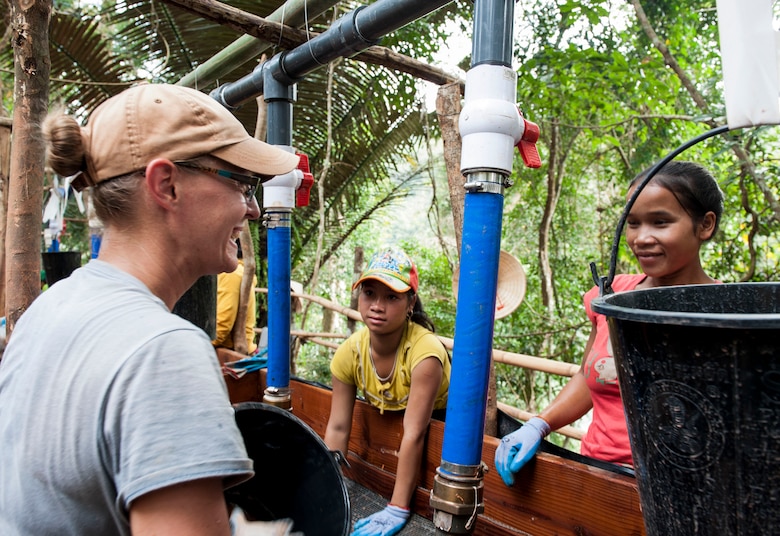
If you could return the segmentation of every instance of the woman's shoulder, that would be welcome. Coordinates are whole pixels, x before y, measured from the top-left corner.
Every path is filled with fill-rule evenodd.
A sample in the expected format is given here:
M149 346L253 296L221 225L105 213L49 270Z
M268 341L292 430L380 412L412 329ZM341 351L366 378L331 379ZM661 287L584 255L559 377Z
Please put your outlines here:
M405 333L405 338L409 341L413 343L421 339L428 337L433 337L439 340L434 333L425 327L418 324L410 321L408 324L408 328Z
M618 292L626 290L632 290L647 277L646 274L620 274L615 277L612 284L613 291Z
M617 274L613 280L611 286L613 292L621 292L634 289L638 284L646 278L646 274ZM592 300L599 296L599 287L595 285L583 296L583 301L587 309L589 309L589 305Z

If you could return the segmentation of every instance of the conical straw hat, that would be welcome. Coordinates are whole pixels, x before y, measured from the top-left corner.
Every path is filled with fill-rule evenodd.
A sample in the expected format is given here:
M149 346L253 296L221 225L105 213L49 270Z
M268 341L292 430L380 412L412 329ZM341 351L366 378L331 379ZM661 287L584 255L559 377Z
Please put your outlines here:
M516 310L522 302L526 291L526 276L522 264L513 256L507 252L500 251L497 283L495 319L499 319L507 316ZM452 279L453 291L456 301L458 296L459 270L459 265L455 270Z

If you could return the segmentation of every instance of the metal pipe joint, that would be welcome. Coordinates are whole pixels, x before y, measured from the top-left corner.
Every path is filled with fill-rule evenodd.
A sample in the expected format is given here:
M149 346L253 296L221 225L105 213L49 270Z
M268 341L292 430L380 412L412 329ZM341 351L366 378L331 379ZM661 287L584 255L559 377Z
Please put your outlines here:
M438 533L457 534L470 534L473 530L478 515L484 511L483 492L484 465L470 466L452 464L442 461L442 465L437 470L431 492L430 503L434 510L433 521Z
M292 410L291 395L292 390L288 387L269 387L264 390L263 401L264 403L287 410Z

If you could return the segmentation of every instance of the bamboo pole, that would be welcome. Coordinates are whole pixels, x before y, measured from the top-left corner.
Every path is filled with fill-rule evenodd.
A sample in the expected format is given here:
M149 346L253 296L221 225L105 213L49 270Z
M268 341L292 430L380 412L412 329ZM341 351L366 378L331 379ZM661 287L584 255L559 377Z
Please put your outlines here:
M511 417L524 421L527 421L535 415L532 413L522 410L501 402L497 402L498 409L499 409ZM581 440L584 435L584 431L572 426L567 425L553 431L574 439Z
M580 367L574 364L557 361L539 357L493 349L492 359L498 363L502 363L547 373L570 377L577 373ZM303 293L291 292L291 296L305 299L337 312L351 319L362 322L360 312L318 296ZM454 339L437 335L447 349L452 350ZM269 292L266 288L257 288L256 291L263 293Z
M214 0L164 0L167 4L175 5L203 18L226 26L255 38L272 42L275 46L285 49L291 49L305 43L320 34L299 29L268 19L263 18ZM374 45L349 58L367 63L382 66L409 74L417 78L441 85L456 83L465 87L465 81L454 75L439 68L398 53L388 48ZM196 77L192 74L181 81L181 85L191 85L197 81L202 87L207 79L205 73L201 73Z

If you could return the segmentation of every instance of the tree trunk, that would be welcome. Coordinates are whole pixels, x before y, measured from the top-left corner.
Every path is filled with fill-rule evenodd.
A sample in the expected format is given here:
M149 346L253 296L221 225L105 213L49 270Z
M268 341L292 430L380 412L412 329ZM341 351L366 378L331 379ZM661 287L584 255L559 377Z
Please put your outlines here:
M7 218L8 202L8 192L10 169L11 143L11 136L12 130L10 118L8 119L8 125L4 124L0 125L0 222L6 222ZM5 305L6 296L5 275L6 271L5 267L6 237L6 225L0 225L0 315L4 315L6 310Z
M444 158L447 173L451 206L458 254L460 258L464 212L465 191L464 187L465 179L460 170L462 143L459 132L458 123L461 110L462 86L458 83L451 83L438 88L436 103L436 110L442 134ZM497 420L498 416L495 371L494 364L491 362L487 394L484 434L492 436L496 436L498 432Z
M42 139L40 127L48 108L50 67L48 30L52 6L51 0L11 0L11 26L15 71L14 108L14 137L11 153L6 240L6 304L7 332L10 336L18 319L40 292L41 246L31 248L30 244L40 244L43 203L43 189L45 145Z
M640 0L630 0L642 30L662 56L666 64L673 71L696 105L704 114L711 114L710 107L694 83L677 61L663 39L658 36L648 18L643 8ZM739 161L742 172L749 175L762 193L772 212L769 218L780 222L780 204L774 194L767 181L757 169L750 155L743 145L736 143L731 143L730 148ZM719 126L713 118L706 122L711 129Z
M443 152L447 174L458 256L460 256L464 210L464 200L465 196L464 183L464 177L460 170L461 149L462 145L458 127L458 123L461 107L462 87L457 83L442 85L438 90L436 102L436 111L442 134Z

